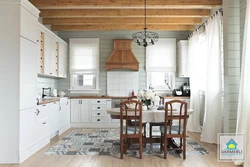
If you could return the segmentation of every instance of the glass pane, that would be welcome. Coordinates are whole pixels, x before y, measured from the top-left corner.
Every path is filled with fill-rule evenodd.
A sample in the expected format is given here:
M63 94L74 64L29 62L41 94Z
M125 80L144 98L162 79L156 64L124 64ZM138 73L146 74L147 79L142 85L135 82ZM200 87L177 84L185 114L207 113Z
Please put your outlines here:
M77 78L78 86L83 86L83 75L78 75Z
M84 86L93 86L94 84L94 75L84 75L84 80L83 78L84 82Z

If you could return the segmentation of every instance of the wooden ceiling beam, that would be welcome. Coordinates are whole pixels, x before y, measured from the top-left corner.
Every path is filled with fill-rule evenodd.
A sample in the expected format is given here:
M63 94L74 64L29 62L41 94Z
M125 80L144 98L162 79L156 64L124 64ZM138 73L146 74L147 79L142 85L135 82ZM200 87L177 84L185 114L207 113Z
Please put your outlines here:
M84 9L91 8L143 8L144 6L144 1L140 0L30 0L30 2L34 4L37 8L42 9L52 9L65 8L69 9L76 8L86 8ZM213 7L218 7L222 5L222 0L147 0L147 8L200 8L204 8L209 9Z
M144 10L142 9L60 9L56 10L48 9L42 9L40 15L40 17L47 18L58 18L87 17L144 17ZM210 14L210 10L204 9L148 9L147 12L147 17L208 17Z
M77 25L96 24L144 24L144 18L44 18L43 20L43 24L56 25ZM201 18L162 18L158 17L160 18L147 18L147 24L159 24L180 25L197 25L201 23Z
M129 25L125 24L107 25L103 24L101 25L52 25L51 27L52 31L79 31L98 30L141 30L139 31L143 30L144 25ZM163 30L182 31L192 31L194 30L194 26L190 25L147 25L148 30Z

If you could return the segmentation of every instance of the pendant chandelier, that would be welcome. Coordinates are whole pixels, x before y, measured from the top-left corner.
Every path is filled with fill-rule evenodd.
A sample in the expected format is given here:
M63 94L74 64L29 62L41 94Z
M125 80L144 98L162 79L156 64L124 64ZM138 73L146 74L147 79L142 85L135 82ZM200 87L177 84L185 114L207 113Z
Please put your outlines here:
M157 42L159 37L158 33L153 32L151 31L147 31L146 24L146 0L144 2L144 26L143 31L137 32L132 35L132 39L134 43L135 41L139 46L143 46L146 47L152 45L154 45L156 41Z

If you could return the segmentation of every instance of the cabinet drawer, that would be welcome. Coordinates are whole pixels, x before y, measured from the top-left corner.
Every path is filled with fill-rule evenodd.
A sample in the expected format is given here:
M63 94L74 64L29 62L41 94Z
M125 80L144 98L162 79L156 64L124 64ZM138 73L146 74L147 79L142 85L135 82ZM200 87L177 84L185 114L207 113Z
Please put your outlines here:
M92 105L92 112L94 110L98 110L96 111L101 110L106 110L107 106L105 105Z
M92 111L92 116L106 116L106 111Z
M94 99L96 100L92 100L92 104L106 104L106 99Z
M92 116L92 122L106 122L106 117L98 116L94 116L96 117Z

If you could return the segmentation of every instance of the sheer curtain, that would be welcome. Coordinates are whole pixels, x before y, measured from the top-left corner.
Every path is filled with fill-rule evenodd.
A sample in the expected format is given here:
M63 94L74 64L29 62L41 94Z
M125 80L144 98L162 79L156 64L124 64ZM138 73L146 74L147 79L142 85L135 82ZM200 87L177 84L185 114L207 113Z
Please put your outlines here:
M222 103L222 69L221 48L221 22L222 18L220 13L215 15L213 19L209 19L205 29L206 33L207 53L207 71L205 76L206 80L205 101L205 109L203 127L201 135L201 141L212 143L217 143L217 133L221 133Z
M247 4L245 22L244 38L243 45L242 59L241 74L240 88L239 97L238 107L237 120L237 124L236 133L238 133L245 134L246 138L246 148L245 146L246 152L246 159L244 165L244 167L249 167L250 165L250 142L249 144L250 138L250 96L249 91L250 93L250 86L249 88L250 82L250 47L249 49L250 41L250 21L249 23L250 15L250 0L247 0ZM237 164L243 164L243 162L234 162Z
M195 32L191 38L189 38L188 43L188 50L190 69L190 87L191 91L190 104L190 108L194 109L194 111L192 115L191 114L188 120L187 129L189 131L196 132L200 132L200 120L199 122L200 116L200 105L199 101L200 79L200 74L198 74L200 70L199 67L200 67L199 62L200 57L199 50L199 44L198 39L199 41L199 36L198 32Z

